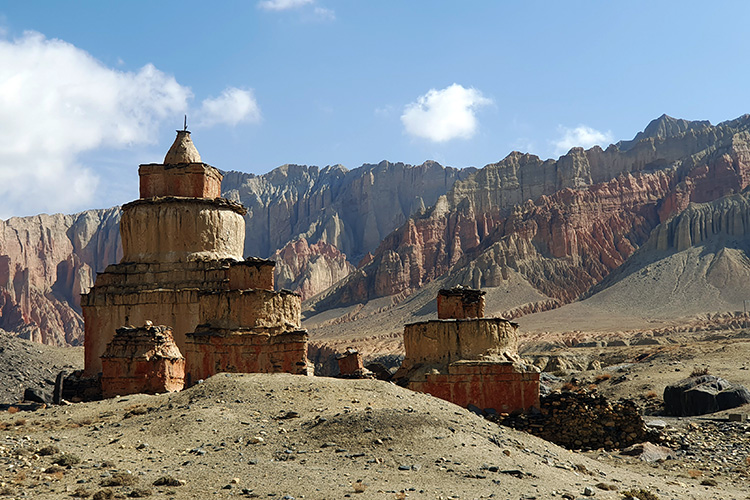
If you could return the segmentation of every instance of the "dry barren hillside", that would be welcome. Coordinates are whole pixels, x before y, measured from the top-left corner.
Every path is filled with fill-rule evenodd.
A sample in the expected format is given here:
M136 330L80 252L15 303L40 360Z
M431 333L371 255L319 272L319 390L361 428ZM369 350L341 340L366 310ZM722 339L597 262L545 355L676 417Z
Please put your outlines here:
M663 470L633 465L636 470L591 459L520 432L500 427L450 403L379 381L353 381L285 375L218 375L182 393L152 396L136 395L99 402L45 409L29 414L1 414L0 423L4 428L0 458L3 495L43 499L108 497L106 491L129 497L181 498L287 498L325 499L350 497L379 499L500 498L580 498L588 494L603 499L620 499L623 491L646 491L662 499L745 499L741 478L722 479L719 487L703 487L698 480L679 478Z

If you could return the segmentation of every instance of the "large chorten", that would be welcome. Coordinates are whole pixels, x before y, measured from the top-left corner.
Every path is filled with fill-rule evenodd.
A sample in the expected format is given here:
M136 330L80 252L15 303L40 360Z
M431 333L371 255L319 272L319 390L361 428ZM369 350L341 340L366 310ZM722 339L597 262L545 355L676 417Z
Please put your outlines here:
M120 226L123 254L122 262L110 266L96 278L95 286L81 298L85 325L85 376L94 376L102 371L101 357L118 328L128 325L144 325L149 321L172 328L175 342L186 359L186 378L194 381L220 371L248 371L306 373L307 334L300 326L300 296L288 291L274 291L274 262L255 258L243 259L246 209L242 205L220 197L222 174L215 168L203 162L186 129L177 133L177 137L162 163L139 165L140 198L123 206Z

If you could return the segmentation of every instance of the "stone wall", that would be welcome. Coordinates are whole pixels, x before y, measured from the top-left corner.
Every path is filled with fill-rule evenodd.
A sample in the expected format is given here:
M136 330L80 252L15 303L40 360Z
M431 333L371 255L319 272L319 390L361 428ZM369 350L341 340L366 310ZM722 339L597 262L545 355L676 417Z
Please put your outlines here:
M222 174L215 168L202 162L176 165L150 164L139 165L140 185L140 197L145 198L173 196L212 199L221 197L221 188Z
M123 211L120 226L123 249L123 262L184 262L192 260L216 260L228 258L242 260L244 245L244 208L237 204L221 199L214 200L169 197L134 201L122 206Z
M540 412L525 414L502 415L490 416L492 420L504 425L528 432L549 441L570 449L580 449L587 450L603 448L608 449L622 448L649 440L657 440L658 436L647 429L635 403L628 400L610 401L602 396L564 392L542 397Z
M258 373L288 373L305 375L309 373L307 363L307 334L305 330L285 331L281 332L256 330L236 330L201 327L198 331L188 334L185 355L187 360L186 373L189 385L221 372Z

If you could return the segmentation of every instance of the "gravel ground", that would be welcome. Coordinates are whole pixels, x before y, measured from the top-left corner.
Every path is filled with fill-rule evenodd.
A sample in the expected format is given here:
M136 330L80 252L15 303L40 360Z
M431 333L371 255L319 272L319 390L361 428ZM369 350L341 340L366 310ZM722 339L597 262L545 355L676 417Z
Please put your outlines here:
M0 386L0 404L14 403L23 400L24 391L28 386L49 392L53 391L56 375L63 370L73 370L83 368L84 354L83 347L76 347L62 348L44 345L21 339L0 329Z
M373 379L356 381L286 375L219 375L181 393L151 396L136 395L95 402L0 415L0 493L10 498L121 498L147 496L158 498L273 498L277 499L380 498L486 498L519 499L584 498L593 492L598 499L621 499L620 490L648 490L662 499L718 499L747 498L742 489L730 484L719 490L673 480L671 472L636 471L565 450L538 438L496 425L450 403Z

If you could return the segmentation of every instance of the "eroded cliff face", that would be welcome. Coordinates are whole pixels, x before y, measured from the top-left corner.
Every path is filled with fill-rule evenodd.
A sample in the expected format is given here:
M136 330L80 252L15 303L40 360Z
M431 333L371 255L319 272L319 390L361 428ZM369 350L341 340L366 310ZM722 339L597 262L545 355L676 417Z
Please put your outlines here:
M73 215L41 215L0 221L0 328L17 332L24 338L48 344L63 345L77 345L83 341L83 322L80 312L80 294L91 288L96 273L122 256L119 238L119 207L103 210L92 210Z
M545 296L544 308L557 306L579 297L624 263L647 240L658 225L684 212L693 203L707 202L744 191L750 182L750 117L746 116L714 126L661 116L633 139L606 148L574 149L555 161L517 152L480 170L446 168L432 161L416 166L383 162L347 171L342 165L322 168L286 165L261 176L228 171L222 186L223 196L247 206L244 254L277 259L277 285L300 292L317 311L389 296L402 299L436 278L450 274L453 282L475 287L501 287L512 270ZM38 216L0 221L0 327L40 342L56 344L76 343L82 336L79 295L91 286L95 272L119 260L119 208L70 215ZM660 226L657 239L664 245L696 245L695 224L693 218L679 229ZM513 315L536 308L518 303Z
M649 236L652 229L693 202L713 200L746 189L750 173L750 119L746 116L713 127L702 121L688 126L667 116L656 120L638 140L623 150L614 145L604 150L596 146L587 152L577 147L555 162L515 152L499 163L489 165L459 182L428 211L412 216L405 224L384 239L367 264L324 295L312 306L317 310L399 294L404 295L449 272L461 276L461 282L474 287L500 286L509 268L519 272L540 292L563 303L572 301L623 263Z
M309 244L305 238L300 239L290 242L281 249L276 251L270 259L276 261L275 274L277 288L293 290L301 294L303 301L325 290L340 280L344 278L355 269L353 265L347 261L346 256L333 245L323 242Z
M223 183L223 196L240 202L247 207L245 254L267 258L291 241L302 238L311 243L323 242L333 245L353 262L357 262L364 254L375 249L384 237L402 224L412 215L434 204L438 197L446 193L456 181L468 177L475 169L454 169L431 161L415 166L384 161L376 165L367 165L351 170L339 165L322 168L293 165L285 165L261 176L235 172L226 172Z

